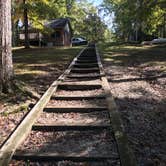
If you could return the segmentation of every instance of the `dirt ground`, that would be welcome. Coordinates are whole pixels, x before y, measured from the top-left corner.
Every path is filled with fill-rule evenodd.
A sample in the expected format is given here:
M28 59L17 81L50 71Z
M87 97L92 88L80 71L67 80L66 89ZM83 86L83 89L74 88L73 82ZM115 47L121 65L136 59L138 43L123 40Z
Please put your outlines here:
M112 93L115 98L119 111L123 120L124 126L129 139L129 143L135 154L139 166L166 166L166 136L165 125L166 113L165 111L166 105L166 46L141 46L121 45L105 44L100 46L101 53L103 54L103 62L105 70L109 80ZM22 81L24 80L26 84L32 87L33 91L40 95L44 91L45 91L52 82L60 75L74 55L78 54L79 48L75 49L73 48L70 55L66 57L69 50L64 50L56 56L58 52L54 50L50 52L50 50L45 51L37 50L31 50L27 52L25 57L22 57L24 50L17 51L14 58L15 66L16 78ZM9 114L4 114L5 110L16 106L22 103L29 101L29 103L36 102L36 100L26 95L18 94L13 96L0 95L1 99L0 108L1 112L0 119L0 126L4 126L0 130L0 144L1 144L18 123L21 118L25 115L28 110L23 107ZM42 56L33 56L39 54ZM96 136L95 139L99 137Z
M121 45L117 46L113 45L105 45L101 47L104 63L104 67L109 80L112 93L115 98L119 111L123 120L124 126L129 139L129 143L133 150L136 156L137 161L139 166L166 166L166 129L165 131L166 123L165 124L166 116L166 45L158 46L143 46L145 47L137 46Z
M70 48L34 48L28 49L18 48L13 50L13 55L14 69L16 80L20 82L24 91L16 90L14 94L7 95L0 93L0 147L10 133L13 131L16 126L29 110L28 106L32 103L36 103L40 97L48 88L60 75L70 63L74 56L76 56L82 48L80 47L74 47Z

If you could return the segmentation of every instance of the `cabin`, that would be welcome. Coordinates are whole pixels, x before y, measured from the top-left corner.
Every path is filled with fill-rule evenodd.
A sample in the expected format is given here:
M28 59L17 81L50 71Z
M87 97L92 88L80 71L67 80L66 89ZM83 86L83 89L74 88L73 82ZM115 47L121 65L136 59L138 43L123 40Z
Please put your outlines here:
M65 18L59 18L45 23L44 27L51 30L51 32L49 33L43 33L36 29L31 26L29 26L29 41L31 45L50 46L48 47L55 46L71 46L72 30L71 25L69 19ZM20 32L19 36L19 40L22 45L23 45L25 37L23 28Z

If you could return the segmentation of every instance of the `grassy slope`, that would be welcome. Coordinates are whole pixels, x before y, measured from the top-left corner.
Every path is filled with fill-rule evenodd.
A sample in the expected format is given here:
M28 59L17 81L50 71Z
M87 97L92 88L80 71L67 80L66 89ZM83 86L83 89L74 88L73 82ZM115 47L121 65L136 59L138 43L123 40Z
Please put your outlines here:
M142 67L147 66L160 66L160 71L166 71L166 45L162 45L158 46L155 45L151 46L130 45L125 44L123 45L117 45L113 43L107 43L109 44L104 44L100 45L100 49L102 50L102 54L104 55L104 60L107 61L111 61L118 66L133 66L133 65Z
M81 47L74 47L70 48L30 48L32 49L14 48L13 51L13 57L14 69L16 80L18 80L24 83L26 84L24 86L39 94L46 90L53 81L58 78L58 76L62 73L73 58L73 57L77 55L81 49ZM3 107L7 107L10 106L9 109L22 102L27 102L25 101L31 98L26 94L20 93L18 90L15 95L10 95L0 94L0 106L1 112L3 112L5 108Z

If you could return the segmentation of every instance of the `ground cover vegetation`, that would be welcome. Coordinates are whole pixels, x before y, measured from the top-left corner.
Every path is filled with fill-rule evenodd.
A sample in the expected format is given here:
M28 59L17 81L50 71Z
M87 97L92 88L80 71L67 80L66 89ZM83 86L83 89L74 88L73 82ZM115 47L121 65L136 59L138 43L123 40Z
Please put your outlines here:
M1 137L0 138L0 145L15 127L23 116L27 113L33 104L37 102L41 96L48 88L53 82L53 81L57 79L60 74L62 74L65 69L69 64L73 58L77 55L81 48L79 47L73 47L71 48L65 48L67 49L61 48L33 48L29 49L15 48L13 51L13 60L14 64L15 78L19 84L19 89L15 90L15 93L7 94L1 93L0 98L0 127L1 125L0 133Z
M115 99L120 114L122 118L129 141L129 144L132 148L136 156L137 161L138 165L142 166L147 165L153 165L164 166L166 162L165 155L165 126L165 122L166 114L165 115L166 94L166 45L158 46L146 46L122 44L117 45L117 43L108 44L100 45L100 49L103 56L103 60L104 66L108 79L110 83L111 91Z

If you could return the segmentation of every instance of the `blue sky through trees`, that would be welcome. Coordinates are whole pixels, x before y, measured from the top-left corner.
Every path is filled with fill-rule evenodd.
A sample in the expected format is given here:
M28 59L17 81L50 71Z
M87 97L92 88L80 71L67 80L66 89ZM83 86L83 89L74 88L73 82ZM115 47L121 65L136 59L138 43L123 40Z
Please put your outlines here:
M113 20L114 14L109 15L111 14L108 15L103 9L99 14L102 19L102 21L103 19L106 24L107 26L108 24L109 29L112 29L113 24ZM88 0L88 2L93 3L99 10L100 6L101 4L102 6L103 0Z

